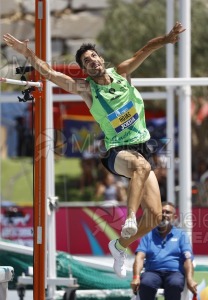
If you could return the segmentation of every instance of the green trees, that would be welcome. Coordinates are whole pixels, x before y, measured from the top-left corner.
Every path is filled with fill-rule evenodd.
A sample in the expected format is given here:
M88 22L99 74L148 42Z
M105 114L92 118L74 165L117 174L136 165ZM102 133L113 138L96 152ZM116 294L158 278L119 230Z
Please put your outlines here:
M149 40L154 37L165 33L165 0L155 1L136 0L130 3L122 0L110 0L110 6L106 13L105 25L103 30L99 35L98 40L103 48L105 59L114 65L129 57L140 48ZM146 60L144 64L131 76L134 77L151 77L155 71L155 77L160 77L165 75L165 59L164 61L165 53L163 48L161 50L153 54L150 60Z
M98 41L103 51L106 61L114 65L130 57L150 39L163 34L166 33L166 0L155 1L147 0L135 0L131 1L117 0L109 0L110 4L105 16L105 25L98 37ZM192 77L201 76L203 77L208 76L208 71L206 61L208 57L208 25L208 7L207 0L191 0L191 45ZM165 77L165 47L151 55L132 76L133 77ZM179 20L179 7L178 9L179 2L175 0L175 21ZM178 45L176 43L175 48L175 53L177 54ZM176 57L176 66L177 64L177 56Z
M105 25L98 38L98 41L103 51L103 55L108 63L109 62L114 66L118 63L130 57L150 39L166 33L166 0L155 1L151 0L134 0L130 1L124 0L109 0L110 6L106 12ZM207 0L191 0L191 77L208 77L208 69L207 65L208 57L208 4ZM199 126L197 119L200 110L203 110L206 105L208 97L208 91L207 87L192 87L192 142L193 164L193 168L197 168L197 165L201 158L206 158L208 149L208 117L204 118ZM152 54L131 76L144 78L153 77L166 77L166 64L165 47ZM165 108L165 101L147 101L145 105L147 109ZM178 77L178 43L175 46L175 76ZM179 1L175 0L175 21L179 21Z
M207 27L208 21L208 4L207 0L192 0L191 2L192 6L191 23L191 49L192 53L191 57L192 65L192 76L195 77L199 76L204 77L208 77L208 70L207 66L208 54L208 25Z

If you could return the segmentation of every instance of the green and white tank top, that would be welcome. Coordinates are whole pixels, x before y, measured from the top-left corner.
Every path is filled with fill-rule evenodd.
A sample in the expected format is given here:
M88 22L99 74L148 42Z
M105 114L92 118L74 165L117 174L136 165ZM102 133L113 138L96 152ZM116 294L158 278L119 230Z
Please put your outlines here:
M107 150L113 147L117 147L117 146L143 143L148 140L149 140L150 136L149 132L146 127L144 109L144 104L140 94L136 88L130 85L128 81L123 77L121 75L117 74L114 68L105 70L112 79L112 83L108 85L100 85L94 82L90 76L86 79L90 84L93 101L90 111L95 120L98 122L105 135L105 146Z

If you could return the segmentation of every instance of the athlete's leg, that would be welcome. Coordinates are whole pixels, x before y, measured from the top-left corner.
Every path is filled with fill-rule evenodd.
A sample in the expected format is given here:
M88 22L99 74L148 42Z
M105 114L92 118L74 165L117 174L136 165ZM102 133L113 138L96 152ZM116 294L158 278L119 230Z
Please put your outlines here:
M145 158L138 153L133 151L120 151L116 157L114 165L114 168L117 173L123 176L130 178L128 190L127 201L127 218L131 217L132 211L135 215L141 203L141 198L145 182L149 175L151 169L150 165Z
M150 165L142 156L137 153L128 151L120 151L116 157L114 167L115 171L119 174L131 178L130 181L128 195L128 214L127 219L123 228L122 233L125 226L127 223L126 229L131 228L131 222L129 223L132 213L135 215L141 203L141 199L143 199L142 202L144 210L144 214L140 225L139 232L135 221L134 226L135 230L133 235L131 231L130 232L130 238L119 237L119 245L116 240L112 240L109 244L109 249L114 259L114 270L118 276L122 277L126 277L125 256L125 250L132 242L136 240L157 225L160 221L159 217L161 214L161 203L159 190L157 181L154 173L150 169ZM158 217L159 218L153 218L154 222L149 222L149 216ZM129 230L125 230L128 234Z
M144 235L157 226L160 222L162 218L162 210L160 194L158 183L155 175L153 171L151 171L145 183L143 191L141 205L143 210L143 214L142 216L138 221L138 230L136 234L128 239L120 238L119 241L122 246L126 248L127 247L133 242Z

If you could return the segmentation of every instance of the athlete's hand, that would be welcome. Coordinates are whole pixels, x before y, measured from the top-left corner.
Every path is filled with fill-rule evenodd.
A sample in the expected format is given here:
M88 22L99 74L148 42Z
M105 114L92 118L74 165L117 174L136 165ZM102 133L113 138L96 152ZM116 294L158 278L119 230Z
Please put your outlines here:
M27 45L29 41L27 38L26 40L22 42L17 39L8 33L4 35L3 34L3 39L6 44L11 47L16 51L25 56L26 56L27 50L28 49Z
M166 36L166 41L167 43L171 43L173 44L177 42L178 42L179 38L179 35L187 29L183 28L182 24L178 22L176 22L176 23L172 29Z

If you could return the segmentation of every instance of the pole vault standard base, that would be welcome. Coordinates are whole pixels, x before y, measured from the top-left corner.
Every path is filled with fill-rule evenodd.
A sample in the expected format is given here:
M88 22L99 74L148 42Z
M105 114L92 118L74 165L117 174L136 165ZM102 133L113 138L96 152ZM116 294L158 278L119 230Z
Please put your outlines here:
M0 300L6 300L7 298L8 286L8 282L12 280L14 275L14 271L13 267L9 266L1 266L0 269Z
M68 300L70 299L71 293L72 291L76 292L76 291L79 286L77 283L77 279L72 277L68 277L70 278L47 278L47 285L56 287L57 286L65 286L66 288L65 299ZM27 285L33 285L33 277L31 276L19 276L18 279L18 286L21 288L22 292L22 298L20 298L20 300L24 300L24 297ZM2 298L2 299L0 298L0 300L6 300ZM19 291L18 289L18 293L19 295Z

